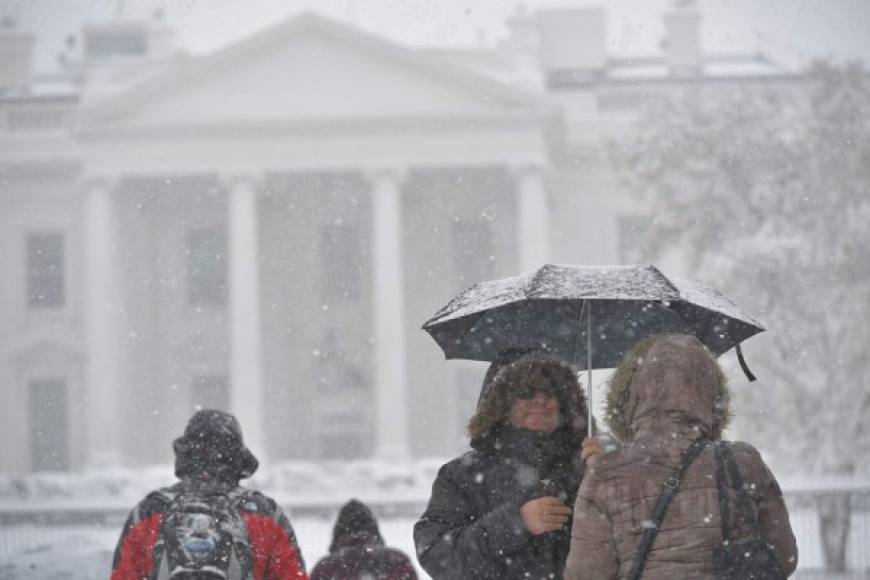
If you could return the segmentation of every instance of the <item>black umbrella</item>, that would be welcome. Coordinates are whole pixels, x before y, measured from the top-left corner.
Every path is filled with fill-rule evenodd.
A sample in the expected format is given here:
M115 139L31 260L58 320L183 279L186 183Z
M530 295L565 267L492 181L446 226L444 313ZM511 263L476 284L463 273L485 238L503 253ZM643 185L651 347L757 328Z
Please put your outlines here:
M740 310L735 303L714 289L695 283L669 279L653 266L578 266L546 265L531 274L480 283L459 294L423 326L444 351L446 358L494 361L504 352L541 351L557 356L589 371L588 394L590 414L592 406L591 369L615 367L626 352L642 339L660 333L694 334L717 356L736 346L740 364L750 380L754 379L743 358L739 343L764 330L761 324Z

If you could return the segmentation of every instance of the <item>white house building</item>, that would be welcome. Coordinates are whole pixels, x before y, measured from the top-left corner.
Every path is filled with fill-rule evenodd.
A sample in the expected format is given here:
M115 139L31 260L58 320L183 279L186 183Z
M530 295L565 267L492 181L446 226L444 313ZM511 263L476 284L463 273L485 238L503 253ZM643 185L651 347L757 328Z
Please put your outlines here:
M463 50L410 48L311 13L296 17L209 55L192 57L178 53L165 23L116 21L84 26L82 59L51 77L32 75L33 38L11 27L0 32L0 394L0 472L17 472L167 461L172 440L197 405L236 412L252 449L272 460L378 456L389 459L451 454L464 445L463 424L474 408L483 365L448 361L419 326L455 293L479 280L514 275L545 263L620 263L629 222L621 217L633 202L620 189L605 153L607 139L626 130L645 100L700 82L788 82L793 76L758 56L707 57L699 48L699 14L689 5L666 15L667 52L647 59L621 59L605 53L605 11L587 8L519 14L510 22L511 36L498 46Z

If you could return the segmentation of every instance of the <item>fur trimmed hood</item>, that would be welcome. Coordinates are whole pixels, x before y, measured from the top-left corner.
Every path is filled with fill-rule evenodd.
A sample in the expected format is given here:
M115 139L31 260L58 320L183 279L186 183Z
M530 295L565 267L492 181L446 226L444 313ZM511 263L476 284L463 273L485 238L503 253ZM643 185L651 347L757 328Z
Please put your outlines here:
M623 442L630 442L641 431L663 431L696 430L713 439L719 439L731 418L730 397L726 379L717 361L696 337L687 335L658 335L642 341L626 354L609 381L610 387L607 399L606 417L612 434Z
M516 390L523 386L533 384L548 384L554 387L560 406L561 424L556 432L569 439L579 447L587 432L587 410L585 397L575 369L564 361L545 355L532 353L523 356L509 364L493 363L484 380L476 412L469 421L467 430L471 440L471 446L476 449L488 448L507 424L511 408L516 398Z

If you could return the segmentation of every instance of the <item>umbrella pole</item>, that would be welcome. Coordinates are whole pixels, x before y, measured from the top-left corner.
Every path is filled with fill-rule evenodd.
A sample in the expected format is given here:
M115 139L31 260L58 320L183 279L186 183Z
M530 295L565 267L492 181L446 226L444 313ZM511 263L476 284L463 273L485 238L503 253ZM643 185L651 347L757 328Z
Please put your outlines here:
M587 298L586 302L587 318L587 405L588 419L587 417L588 433L590 437L594 434L593 423L593 413L592 370L592 341L591 337L592 331L591 302Z

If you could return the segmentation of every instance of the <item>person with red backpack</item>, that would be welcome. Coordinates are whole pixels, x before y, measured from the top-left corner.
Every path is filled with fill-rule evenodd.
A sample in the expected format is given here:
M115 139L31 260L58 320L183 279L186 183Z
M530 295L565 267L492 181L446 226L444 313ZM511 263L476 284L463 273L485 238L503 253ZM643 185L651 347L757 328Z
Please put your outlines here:
M240 426L234 415L214 410L200 410L191 417L182 436L174 441L176 484L150 492L131 512L125 524L114 555L111 580L307 580L304 563L291 523L275 501L260 492L240 486L240 480L250 477L258 467L258 460L244 445Z

